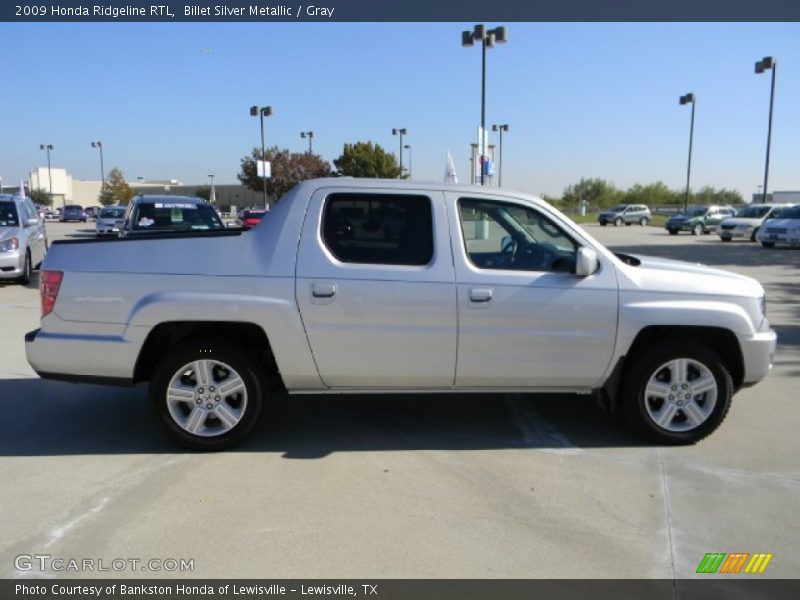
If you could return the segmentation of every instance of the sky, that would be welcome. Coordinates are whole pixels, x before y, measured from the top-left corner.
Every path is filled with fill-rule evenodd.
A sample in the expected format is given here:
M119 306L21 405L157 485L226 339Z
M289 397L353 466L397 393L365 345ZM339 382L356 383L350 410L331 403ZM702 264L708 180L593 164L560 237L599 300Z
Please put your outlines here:
M308 147L300 132L314 130L314 151L330 162L341 154L344 142L372 141L397 154L400 142L391 129L407 127L413 179L442 181L447 150L452 153L460 182L469 181L469 149L480 121L481 50L461 47L461 32L474 23L332 23L0 23L0 73L4 82L0 105L0 174L4 186L15 185L32 170L47 163L39 144L53 144L52 163L79 179L100 179L99 155L89 142L103 141L106 171L118 166L129 179L176 179L186 184L208 183L208 174L215 174L215 183L236 183L241 158L260 144L259 120L248 115L250 105L273 106L274 115L266 119L266 143L299 152ZM601 177L622 188L661 180L676 190L685 187L691 106L679 106L678 97L690 91L697 96L691 188L708 185L736 189L749 198L763 181L770 91L770 74L754 75L754 63L769 54L778 60L769 189L800 190L800 23L491 23L487 26L507 25L509 42L487 51L486 125L509 124L509 132L503 135L503 186L556 197L582 177Z

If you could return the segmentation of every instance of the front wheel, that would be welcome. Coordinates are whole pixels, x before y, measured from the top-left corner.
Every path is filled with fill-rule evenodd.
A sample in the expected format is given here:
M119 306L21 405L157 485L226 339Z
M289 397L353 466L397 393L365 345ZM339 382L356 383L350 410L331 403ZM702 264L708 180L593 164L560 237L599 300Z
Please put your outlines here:
M625 382L622 389L622 401L627 419L640 434L656 443L673 445L694 443L706 437L720 425L727 414L731 404L733 386L731 377L724 363L716 352L702 345L669 343L661 346L650 348L639 354L626 369Z
M678 229L670 228L668 231L670 235L677 235L679 231Z
M31 279L32 273L32 262L31 258L30 251L26 251L25 259L24 261L22 273L17 280L19 284L24 285L29 284Z
M615 219L614 224L617 228L618 227L622 226L623 222L623 219L618 217L618 218Z
M602 226L606 226L607 224L608 223L604 220L600 220L599 223Z
M774 242L763 242L762 240L761 245L765 248L774 248L775 244Z
M236 445L249 435L257 423L266 400L267 388L259 366L238 347L217 341L192 340L171 351L157 366L149 389L150 402L159 422L171 440L191 450L208 451L222 450Z
M759 228L755 228L751 235L750 240L752 242L758 241L757 240L757 235Z

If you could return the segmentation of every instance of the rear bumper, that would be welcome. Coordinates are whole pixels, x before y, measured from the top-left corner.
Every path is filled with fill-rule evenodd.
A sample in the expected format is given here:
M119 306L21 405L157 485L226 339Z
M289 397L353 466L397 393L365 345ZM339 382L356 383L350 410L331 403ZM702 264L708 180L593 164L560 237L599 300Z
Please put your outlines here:
M111 336L92 336L73 334L49 334L37 329L26 333L25 338L26 358L31 366L42 378L76 382L84 382L123 385L133 385L133 366L136 362L138 346L119 337Z
M744 362L745 371L743 381L743 385L747 386L755 384L766 376L772 368L777 341L777 334L772 330L745 336L738 336Z

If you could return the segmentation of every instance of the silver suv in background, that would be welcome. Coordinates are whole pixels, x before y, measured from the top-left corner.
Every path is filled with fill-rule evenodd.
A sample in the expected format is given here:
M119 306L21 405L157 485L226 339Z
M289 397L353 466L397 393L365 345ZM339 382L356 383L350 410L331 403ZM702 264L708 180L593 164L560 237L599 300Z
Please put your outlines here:
M96 222L96 235L99 236L107 235L118 236L124 221L125 210L125 206L107 206L99 210Z
M47 248L45 225L32 201L28 198L15 195L1 194L0 199L0 280L15 280L24 285L30 281L32 270L43 261Z
M615 226L630 225L633 223L637 223L643 226L647 225L651 219L651 213L649 207L645 205L626 204L622 204L611 209L598 213L598 222L603 226L612 222Z

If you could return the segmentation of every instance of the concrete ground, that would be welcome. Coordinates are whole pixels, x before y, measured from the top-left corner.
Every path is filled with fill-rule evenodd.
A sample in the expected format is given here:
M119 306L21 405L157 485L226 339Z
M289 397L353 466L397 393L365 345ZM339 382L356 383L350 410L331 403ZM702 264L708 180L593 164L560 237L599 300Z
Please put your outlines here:
M107 568L116 559L194 559L194 577L523 578L548 577L636 578L691 578L706 552L768 552L775 555L763 577L795 577L800 571L800 521L796 517L800 486L800 407L797 390L800 362L800 250L766 250L752 243L721 243L716 236L670 236L661 228L585 226L592 234L615 249L704 262L758 278L768 289L769 316L781 340L774 371L763 383L739 393L724 425L708 439L692 447L662 448L646 445L585 398L523 395L292 398L238 450L219 454L190 454L167 444L148 411L145 388L128 389L41 381L27 366L22 335L39 324L36 280L29 286L0 285L0 577L92 575L26 567L26 554L100 562ZM65 225L49 223L50 238L91 235L87 225ZM124 576L170 576L176 572L141 570L141 564L119 571Z

